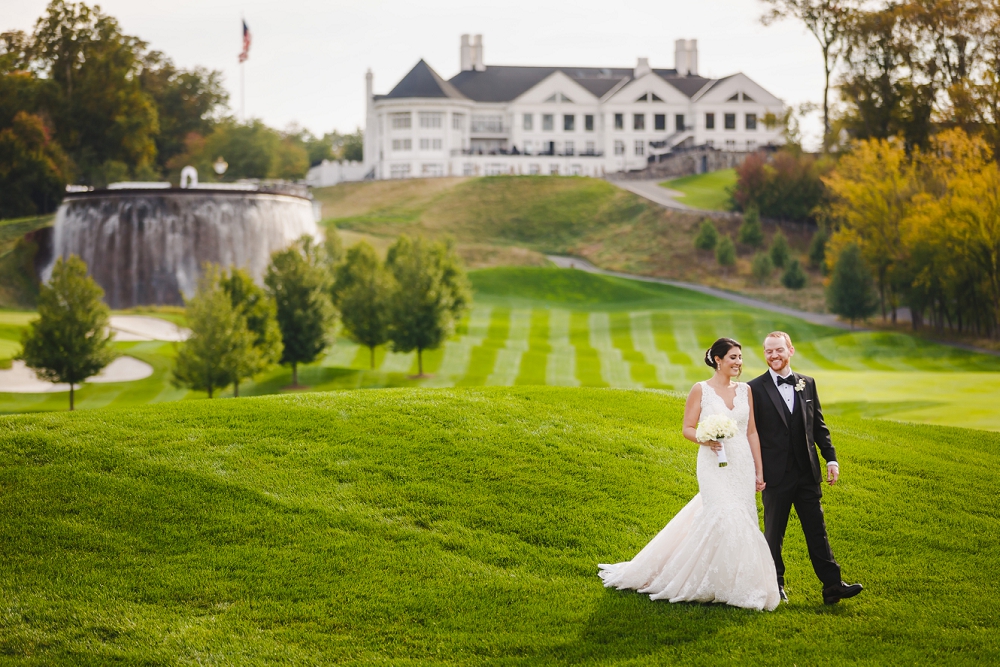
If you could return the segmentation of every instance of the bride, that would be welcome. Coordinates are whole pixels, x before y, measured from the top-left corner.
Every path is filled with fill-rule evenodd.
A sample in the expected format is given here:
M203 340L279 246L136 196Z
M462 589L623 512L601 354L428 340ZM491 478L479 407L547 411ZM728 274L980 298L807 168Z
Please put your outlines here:
M736 382L742 370L741 346L737 341L721 337L706 353L704 362L716 371L712 378L694 385L687 399L683 427L684 437L695 443L698 422L708 416L720 414L734 419L738 428L737 436L725 440L700 443L697 465L699 492L631 561L615 564L601 564L599 573L606 587L637 590L655 600L725 603L734 606L759 610L774 610L780 601L775 568L770 551L759 526L755 496L764 486L760 447L753 416L752 396L747 384ZM723 449L728 465L720 468L718 452Z

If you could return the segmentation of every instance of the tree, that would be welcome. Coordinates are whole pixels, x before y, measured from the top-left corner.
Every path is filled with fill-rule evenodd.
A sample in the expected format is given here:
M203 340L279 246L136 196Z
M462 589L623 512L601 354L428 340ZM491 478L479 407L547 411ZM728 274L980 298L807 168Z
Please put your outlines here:
M868 265L873 267L879 291L881 312L884 320L889 307L895 322L897 303L897 286L893 275L904 259L903 225L912 208L913 200L919 189L916 169L899 140L864 140L857 143L851 153L840 158L836 171L824 180L832 196L830 214L837 227L828 244L834 260L840 248L852 242L857 245Z
M827 289L827 303L832 312L849 320L853 326L856 320L867 318L876 312L878 305L874 291L872 275L857 245L849 244L841 250L833 269L830 283Z
M375 367L374 348L388 342L393 293L396 289L392 277L380 262L374 249L366 242L362 241L348 250L346 260L338 269L335 292L345 330L353 340L369 348L371 369Z
M774 265L768 253L758 252L754 257L751 264L751 273L755 281L760 285L762 285L769 281L774 270Z
M219 390L243 377L249 377L260 364L260 354L254 345L254 334L249 330L246 319L238 308L234 307L230 295L222 288L218 267L206 264L195 295L186 302L186 317L191 334L178 350L173 373L173 383L177 386L184 386L197 391L207 391L209 399Z
M821 227L814 233L810 243L808 253L809 265L811 269L818 270L825 269L826 246L829 236L825 228Z
M769 156L761 153L751 155L736 169L737 181L732 198L743 212L755 207L761 216L782 220L805 221L814 219L817 209L825 194L821 176L831 165L828 160L819 163L814 157L792 147L785 147Z
M298 364L314 362L326 347L328 332L335 322L335 312L330 297L330 278L327 268L323 266L321 252L311 237L303 236L290 248L274 253L265 278L265 283L276 304L278 325L281 331L283 346L280 362L292 366L292 387L299 387L298 376Z
M695 239L694 244L697 249L709 251L714 250L718 241L718 231L710 219L704 219L699 227L699 231Z
M743 221L738 232L738 239L740 243L753 247L758 247L762 245L764 241L764 237L760 219L759 211L756 206L750 206L744 214Z
M61 200L66 181L66 158L58 144L50 139L50 133L39 116L21 111L14 116L11 127L0 129L0 218L21 217L54 211Z
M780 229L773 236L769 252L770 257L774 265L779 268L784 268L790 257L790 250L787 239Z
M108 330L109 310L102 300L104 292L88 274L86 264L74 255L65 260L57 258L49 283L41 287L38 299L38 319L30 323L23 335L21 359L43 379L51 382L70 383L69 399L70 411L74 409L74 386L99 372L117 356L112 346L112 336Z
M784 272L781 279L784 286L789 289L800 289L806 286L807 281L807 277L798 259L792 259L787 268Z
M723 235L715 249L717 262L725 269L734 266L736 262L736 254L735 247L731 239L728 235Z
M430 243L422 238L414 240L402 235L389 249L386 265L396 280L397 287L391 303L390 337L394 350L404 352L417 351L419 376L423 376L422 353L425 349L436 349L452 331L455 322L467 308L471 298L467 278L451 242Z
M823 141L824 152L828 152L831 127L829 109L829 97L830 79L840 57L847 25L850 18L847 3L840 0L763 0L771 9L762 18L762 22L766 25L785 18L794 18L802 22L818 42L822 50L824 66L823 113L824 132Z
M269 127L259 120L255 119L245 123L239 123L229 120L217 124L213 132L206 136L196 133L189 133L185 140L185 150L175 156L167 163L172 174L178 174L184 166L191 165L198 169L200 179L211 181L217 178L212 170L212 165L219 157L223 157L229 166L222 179L229 181L245 178L267 179L271 178L298 179L304 177L309 167L308 153L300 141L293 136L286 136Z
M155 138L159 131L159 121L155 102L143 88L140 80L146 43L135 37L125 35L115 19L86 4L52 0L34 28L30 51L37 68L51 84L45 90L43 104L53 119L55 138L66 151L85 180L101 186L124 173L143 174L153 166L156 153Z
M234 396L238 396L240 380L254 376L280 360L283 348L281 332L277 322L276 305L263 289L254 283L249 274L240 269L232 269L231 273L223 273L220 280L220 287L229 296L231 305L246 320L246 325L252 336L256 354L247 359L256 363L235 370L232 380L234 387Z

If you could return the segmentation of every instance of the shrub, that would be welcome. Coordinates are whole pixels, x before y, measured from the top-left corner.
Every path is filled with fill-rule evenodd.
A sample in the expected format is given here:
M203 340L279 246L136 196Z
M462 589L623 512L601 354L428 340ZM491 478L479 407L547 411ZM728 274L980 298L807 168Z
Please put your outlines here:
M828 240L828 234L824 228L820 228L813 236L811 240L808 252L809 265L811 269L825 271L826 267L825 259L826 253L826 244Z
M787 239L783 233L779 230L773 237L771 246L769 252L772 261L777 268L784 268L790 259L790 250Z
M714 250L718 241L718 233L716 228L711 220L706 219L702 221L697 235L695 239L694 244L697 249L709 251Z
M735 247L731 238L727 235L721 237L715 248L716 258L721 267L727 268L735 265L736 261L736 254Z
M769 160L763 153L756 153L748 157L737 169L737 184L732 198L743 211L755 205L765 217L804 222L812 218L814 209L820 204L824 193L824 187L820 177L822 170L811 155L798 154L790 150L780 150Z
M751 266L751 272L754 279L758 284L763 285L770 279L774 269L773 263L770 257L767 253L759 252L753 258Z
M760 247L764 241L764 236L760 220L759 211L756 206L751 206L746 211L744 215L744 220L738 232L738 239L740 243L753 247Z
M800 289L806 286L807 281L807 277L798 259L793 259L783 274L781 280L783 285L789 289Z

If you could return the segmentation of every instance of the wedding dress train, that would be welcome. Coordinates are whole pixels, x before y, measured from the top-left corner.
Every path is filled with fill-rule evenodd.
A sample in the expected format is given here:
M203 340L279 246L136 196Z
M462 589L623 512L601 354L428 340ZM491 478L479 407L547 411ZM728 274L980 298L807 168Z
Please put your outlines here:
M746 434L749 417L748 385L738 384L733 410L729 409L708 383L702 382L701 417L721 413L736 420L740 434L723 442L729 466L719 468L717 456L709 447L699 446L697 469L699 492L631 561L611 565L599 564L600 574L606 587L637 590L654 600L714 602L758 610L774 610L780 601L775 568L768 546L760 529L755 496L755 469L752 454Z

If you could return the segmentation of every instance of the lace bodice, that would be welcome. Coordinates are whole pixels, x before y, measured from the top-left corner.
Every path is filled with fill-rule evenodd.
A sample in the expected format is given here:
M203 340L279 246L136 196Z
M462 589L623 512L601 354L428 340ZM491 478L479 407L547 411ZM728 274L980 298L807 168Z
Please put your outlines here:
M749 421L749 386L745 383L737 383L733 409L729 409L722 397L717 394L713 387L706 382L701 382L702 389L701 408L701 418L715 414L723 414L730 417L736 421L742 434L746 434Z

